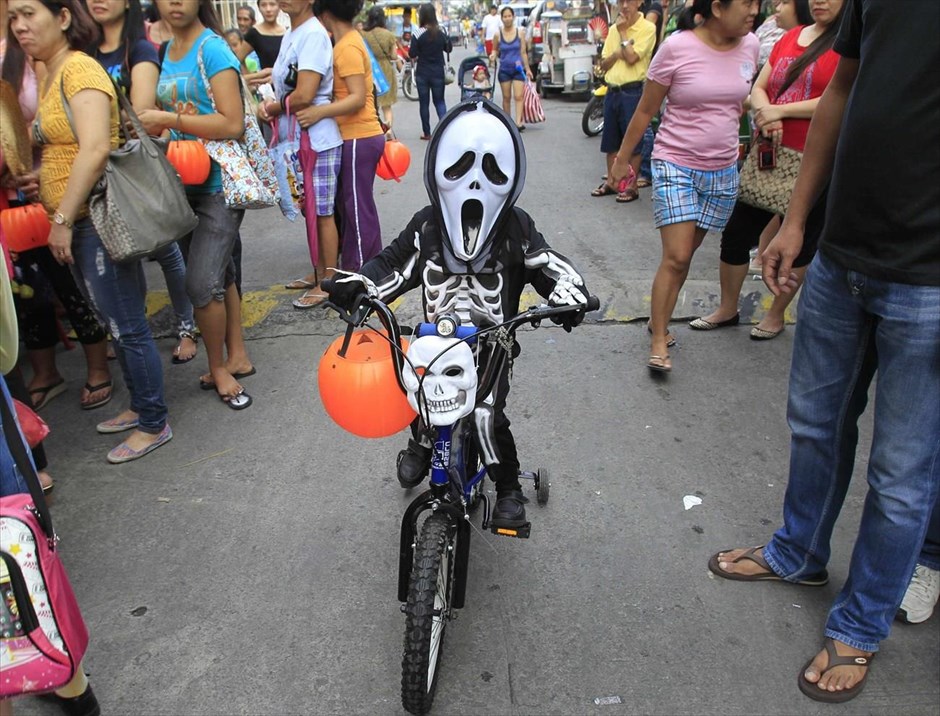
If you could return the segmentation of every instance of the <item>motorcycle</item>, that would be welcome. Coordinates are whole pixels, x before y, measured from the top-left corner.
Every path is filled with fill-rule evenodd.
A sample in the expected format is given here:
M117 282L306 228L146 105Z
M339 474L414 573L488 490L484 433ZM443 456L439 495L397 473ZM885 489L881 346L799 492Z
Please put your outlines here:
M595 68L594 83L590 98L583 112L581 125L582 129L586 136L591 137L597 136L603 131L604 123L604 103L607 92L607 87L599 76Z

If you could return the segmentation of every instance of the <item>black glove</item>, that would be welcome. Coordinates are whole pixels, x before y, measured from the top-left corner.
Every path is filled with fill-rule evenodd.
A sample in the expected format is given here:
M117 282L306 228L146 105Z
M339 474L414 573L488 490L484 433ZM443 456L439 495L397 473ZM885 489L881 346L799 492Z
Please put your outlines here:
M339 308L349 313L357 308L359 297L367 293L366 285L357 274L348 274L340 278L326 279L322 280L320 284L321 289L329 295L329 301Z

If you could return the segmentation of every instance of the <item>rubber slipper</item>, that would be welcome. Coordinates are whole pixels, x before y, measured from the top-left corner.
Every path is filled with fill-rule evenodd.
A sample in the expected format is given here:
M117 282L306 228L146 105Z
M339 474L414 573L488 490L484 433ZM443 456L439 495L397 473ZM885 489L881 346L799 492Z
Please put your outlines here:
M667 342L666 346L670 348L676 346L676 340L672 334L667 330L666 336ZM649 335L653 335L652 330L647 323L647 330Z
M112 387L112 381L109 380L97 385L92 385L86 382L83 389L88 391L89 395L105 389L109 389L109 393L105 397L93 402L87 403L80 403L81 410L92 410L103 406L110 402L113 394Z
M169 424L166 424L154 442L139 450L135 450L129 447L126 442L123 442L109 452L107 456L108 462L112 464L119 464L124 463L138 459L150 453L168 442L172 439L173 434Z
M837 653L832 639L827 638L824 645L828 658L828 665L820 674L820 679L830 670L839 666L862 666L866 668L865 676L853 687L839 691L830 691L819 688L817 683L809 682L805 677L805 672L811 665L815 657L809 660L799 673L798 680L798 686L803 694L814 700L827 703L843 703L856 697L862 690L868 678L868 668L874 658L875 654L868 656L841 656Z
M97 424L96 431L101 434L110 434L122 432L128 430L137 428L139 424L139 418L134 418L127 420L123 420L119 418L114 418Z
M652 181L644 178L637 179L637 188L644 188L648 187L652 185Z
M607 185L606 181L591 192L591 197L600 197L617 194L617 192L613 189Z
M233 373L232 376L234 379L238 380L255 375L258 372L254 366L247 371ZM199 383L200 389L205 390L215 390L215 383L204 381L200 378Z
M737 326L740 322L740 314L736 314L732 318L717 322L709 321L701 317L694 319L688 323L689 327L695 330L708 331L720 328Z
M234 410L242 410L248 408L253 402L252 398L243 389L234 396L219 396L222 401Z
M755 582L767 581L782 582L806 586L823 586L828 583L828 574L825 569L819 573L794 582L790 582L775 574L761 554L756 554L757 550L763 549L764 544L747 550L731 563L735 563L745 560L752 561L765 571L751 575L727 572L720 567L720 555L730 552L733 548L717 552L709 559L708 568L715 575L732 581Z
M285 289L298 290L307 290L315 288L319 285L316 281L310 282L303 278L297 278L285 284Z
M33 410L37 411L41 409L46 405L54 398L66 390L65 379L61 377L56 383L40 388L33 388L28 391L31 397L38 394L39 398L38 403L34 401Z
M625 191L618 193L615 201L618 203L630 203L635 201L639 199L639 192L635 189L626 189Z
M750 339L759 341L766 340L770 340L780 335L785 330L782 328L777 331L769 331L756 326L751 329L750 334Z
M658 355L650 355L647 364L648 369L655 372L667 373L672 371L670 356L667 354L662 356Z
M297 309L304 310L317 307L329 300L329 295L325 293L313 293L309 291L304 293L301 297L292 301L292 305ZM312 302L305 302L305 300L312 300Z

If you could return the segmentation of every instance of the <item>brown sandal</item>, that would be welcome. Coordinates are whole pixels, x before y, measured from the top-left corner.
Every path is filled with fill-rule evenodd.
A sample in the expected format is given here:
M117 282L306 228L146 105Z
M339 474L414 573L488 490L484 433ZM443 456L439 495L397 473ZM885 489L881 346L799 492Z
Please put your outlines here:
M649 356L647 364L648 369L655 372L666 373L671 372L672 368L671 361L669 354L662 355L662 356L653 354Z
M868 670L862 679L852 687L838 691L830 691L819 688L817 683L809 682L805 676L805 672L812 664L814 657L801 670L798 677L798 686L803 694L817 701L829 703L840 703L848 701L854 698L861 692L868 677ZM828 658L828 665L820 672L820 679L830 670L839 666L856 666L868 668L875 657L874 653L868 656L842 656L837 653L833 640L827 637L824 645Z
M771 581L782 582L786 581L772 570L762 555L757 554L757 550L763 549L766 545L762 545L748 549L731 563L737 563L744 560L753 562L762 568L764 572L752 575L727 572L720 567L720 556L732 551L733 547L716 553L709 559L708 566L709 570L717 576L730 580L748 582ZM823 586L828 583L828 574L825 569L816 574L790 583L805 586Z
M616 194L614 190L608 186L606 182L604 182L591 192L591 197L601 197Z
M615 201L618 203L630 203L639 199L639 192L634 188L628 188L618 194Z

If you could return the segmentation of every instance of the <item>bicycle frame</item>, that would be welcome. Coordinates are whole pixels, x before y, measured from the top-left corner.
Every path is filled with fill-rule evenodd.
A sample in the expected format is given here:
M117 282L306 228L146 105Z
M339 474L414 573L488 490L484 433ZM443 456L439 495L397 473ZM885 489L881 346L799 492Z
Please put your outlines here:
M478 489L484 507L483 528L487 528L490 513L489 500L481 487L487 471L483 465L471 476L466 475L469 452L472 448L472 416L465 416L452 425L427 427L433 431L430 487L414 499L403 514L400 538L398 600L407 602L419 518L425 512L443 512L449 515L457 532L456 551L454 558L454 591L449 608L458 609L464 607L467 579L471 526L468 508L474 499L474 491ZM474 346L479 336L493 332L495 336L477 392L477 400L483 399L491 393L499 376L510 360L510 350L515 329L524 323L536 325L543 319L577 310L594 311L599 307L598 298L590 296L587 306L533 307L497 326L480 329L472 326L459 326L449 336ZM347 332L347 344L355 326L363 325L371 312L375 312L386 331L391 346L400 346L400 328L390 308L381 301L362 295L352 313L348 313L334 306L349 325ZM396 377L403 391L402 368L406 358L400 349L392 349ZM431 335L440 335L437 324L420 323L416 331L417 339Z

